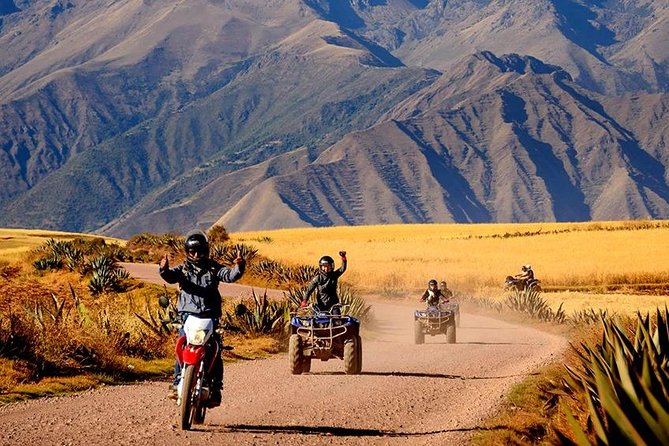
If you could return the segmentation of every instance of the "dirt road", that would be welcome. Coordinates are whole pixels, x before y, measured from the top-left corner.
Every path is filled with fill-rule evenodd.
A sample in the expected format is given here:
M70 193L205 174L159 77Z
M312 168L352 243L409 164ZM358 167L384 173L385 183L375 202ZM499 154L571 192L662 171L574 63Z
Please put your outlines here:
M177 428L177 407L166 395L167 383L143 383L94 390L75 395L14 404L0 408L0 444L55 444L62 445L97 444L187 444L191 445L232 444L282 445L287 444L462 444L497 408L508 388L566 347L563 339L543 332L471 314L463 314L456 345L445 344L445 336L427 338L424 345L414 345L412 334L412 307L375 301L373 305L376 329L363 335L363 374L355 376L343 375L343 361L313 362L311 374L296 376L290 374L286 356L226 366L223 406L208 412L205 424L195 431L183 432Z

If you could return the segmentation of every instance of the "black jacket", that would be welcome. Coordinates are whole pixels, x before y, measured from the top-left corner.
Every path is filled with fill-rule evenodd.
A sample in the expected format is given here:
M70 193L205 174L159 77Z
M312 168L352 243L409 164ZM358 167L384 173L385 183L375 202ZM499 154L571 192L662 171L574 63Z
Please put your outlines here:
M446 299L443 293L438 289L436 290L431 294L429 289L424 292L424 293L421 298L421 300L427 302L428 305L438 305L440 302L440 298Z
M322 311L328 311L335 305L339 303L339 299L337 293L337 285L339 277L346 271L347 261L343 260L340 268L328 273L319 272L311 281L307 288L305 296L305 300L308 300L313 292L316 291L317 306Z

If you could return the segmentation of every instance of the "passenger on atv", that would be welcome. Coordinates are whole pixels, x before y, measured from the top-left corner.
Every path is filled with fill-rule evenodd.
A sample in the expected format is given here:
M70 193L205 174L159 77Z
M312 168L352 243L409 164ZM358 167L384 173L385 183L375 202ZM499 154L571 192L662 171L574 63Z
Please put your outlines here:
M453 292L449 289L448 289L446 281L441 281L439 285L439 289L443 297L442 299L443 303L449 303L451 298L453 297Z
M329 256L324 256L319 259L319 271L309 284L304 295L304 299L301 303L302 308L307 306L312 293L316 290L316 303L314 307L316 311L329 312L335 315L341 315L341 307L337 293L337 286L339 277L346 271L347 265L346 251L339 251L342 264L339 269L334 270L334 260Z
M444 296L437 286L437 282L435 279L431 279L428 283L428 288L423 294L420 299L421 302L426 302L428 306L438 306L442 301L446 300Z

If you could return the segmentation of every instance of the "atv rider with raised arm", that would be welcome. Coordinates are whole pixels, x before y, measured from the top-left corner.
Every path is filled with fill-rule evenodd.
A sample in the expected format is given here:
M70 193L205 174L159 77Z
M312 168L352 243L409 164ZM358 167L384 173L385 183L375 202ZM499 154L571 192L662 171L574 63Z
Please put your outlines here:
M315 307L317 311L330 312L335 315L341 315L341 309L339 305L340 302L337 293L337 286L339 277L346 271L347 265L346 251L339 251L342 263L340 269L334 270L334 261L332 257L326 255L320 258L319 263L319 271L309 284L305 292L303 301L301 303L301 307L306 307L312 293L316 290L316 303Z
M421 302L426 302L428 306L435 306L439 305L444 298L444 296L439 288L435 279L431 279L428 283L428 288L423 294L420 299Z
M182 324L190 314L203 318L209 318L214 319L216 328L222 314L221 309L222 300L218 288L219 282L233 282L237 280L243 275L245 267L245 260L239 256L234 260L235 266L230 268L221 265L209 257L209 243L205 234L198 231L187 236L184 245L187 260L182 264L170 269L167 253L161 260L159 271L162 279L171 284L178 283L180 291L177 304L178 315ZM223 363L219 352L215 359L211 373L211 394L209 406L214 407L220 405L223 373ZM170 398L177 399L177 388L181 374L180 364L176 360L173 381L170 387ZM211 335L221 342L220 336L215 332ZM179 336L184 334L183 327L179 332Z

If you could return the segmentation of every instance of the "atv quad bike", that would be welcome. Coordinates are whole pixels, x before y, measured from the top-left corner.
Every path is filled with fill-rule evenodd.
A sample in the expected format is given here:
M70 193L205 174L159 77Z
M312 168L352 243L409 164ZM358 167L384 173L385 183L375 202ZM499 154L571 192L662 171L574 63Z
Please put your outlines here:
M442 306L436 305L429 305L426 309L420 310L416 310L414 314L414 340L415 344L423 344L425 340L425 335L434 336L440 334L445 334L447 342L451 344L456 343L456 324L454 308L449 308L447 304Z
M310 372L312 359L319 359L324 362L334 358L344 359L344 369L346 374L359 374L362 369L362 342L359 334L360 326L359 320L349 315L341 315L320 311L314 308L303 308L291 314L289 346L289 361L292 375Z
M522 292L526 290L535 290L541 292L540 280L536 279L527 280L527 281L520 279L515 278L512 276L506 276L504 287L505 291L511 291L515 290L519 292Z

